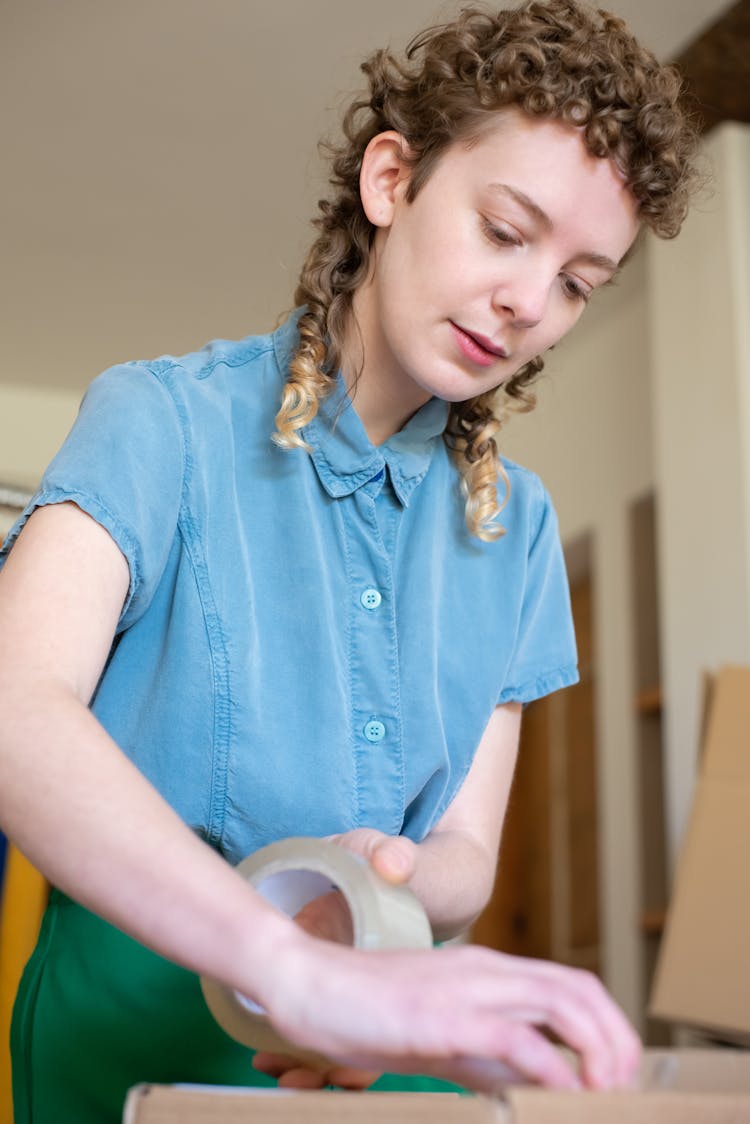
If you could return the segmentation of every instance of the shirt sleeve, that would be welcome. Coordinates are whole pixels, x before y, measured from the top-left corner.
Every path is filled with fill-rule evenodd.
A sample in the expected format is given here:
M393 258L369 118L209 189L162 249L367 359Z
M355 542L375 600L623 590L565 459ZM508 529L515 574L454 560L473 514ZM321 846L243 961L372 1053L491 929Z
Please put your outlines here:
M527 703L578 681L577 654L568 582L555 512L548 494L537 479L540 496L538 524L530 542L516 644L497 703L518 702Z
M40 487L10 531L0 554L0 566L33 510L44 505L72 501L107 530L127 560L130 573L129 589L119 622L118 632L133 624L148 607L163 572L175 535L181 500L184 458L182 433L176 406L171 394L154 371L145 365L130 363L111 368L92 383L83 400L76 422L61 448L45 472Z

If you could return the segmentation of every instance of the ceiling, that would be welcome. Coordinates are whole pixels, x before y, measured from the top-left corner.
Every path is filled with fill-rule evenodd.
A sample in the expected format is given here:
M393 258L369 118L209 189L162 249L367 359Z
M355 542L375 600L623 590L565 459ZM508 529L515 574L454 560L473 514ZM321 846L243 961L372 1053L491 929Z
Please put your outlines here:
M292 0L286 4L241 0L4 0L0 5L0 128L4 152L0 197L3 214L3 269L0 275L0 382L80 390L100 369L120 359L188 350L217 335L235 336L269 328L291 302L294 280L323 178L316 154L317 137L334 131L347 91L358 88L358 60L377 45L402 46L417 29L451 13L459 5L428 0ZM644 41L664 59L678 54L732 4L718 0L612 0L607 6L625 17Z

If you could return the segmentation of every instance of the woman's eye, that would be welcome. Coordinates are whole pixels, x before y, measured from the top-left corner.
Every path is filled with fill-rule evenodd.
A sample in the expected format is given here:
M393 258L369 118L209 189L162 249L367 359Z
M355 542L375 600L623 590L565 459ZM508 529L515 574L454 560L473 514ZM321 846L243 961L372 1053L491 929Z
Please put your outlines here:
M497 226L483 217L482 222L483 230L488 239L495 244L519 246L523 244L520 235L513 228Z
M571 276L563 275L562 280L563 291L568 298L586 303L589 299L592 291Z

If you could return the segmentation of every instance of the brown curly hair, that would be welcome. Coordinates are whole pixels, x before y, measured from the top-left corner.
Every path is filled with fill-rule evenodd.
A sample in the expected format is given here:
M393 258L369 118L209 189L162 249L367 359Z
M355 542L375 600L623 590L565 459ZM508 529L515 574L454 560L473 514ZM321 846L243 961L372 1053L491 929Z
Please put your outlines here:
M299 321L299 342L283 392L274 439L282 448L307 447L299 431L315 416L319 401L333 386L355 291L367 276L375 230L364 213L358 188L363 155L373 136L395 129L409 144L411 172L407 199L412 202L449 146L458 141L469 143L495 122L495 113L511 105L534 117L557 119L580 128L589 153L615 161L638 205L639 218L660 237L673 238L681 227L696 174L697 129L681 104L681 81L675 69L664 66L635 40L621 19L573 0L527 0L516 9L491 12L474 7L463 9L454 21L424 31L410 42L403 62L385 50L376 51L362 65L370 90L350 105L343 119L344 141L328 148L332 156L332 198L319 202L318 235L302 268L294 303L306 306ZM495 439L508 412L532 410L536 399L529 385L544 367L539 356L524 366L497 390L452 405L444 435L462 478L468 528L486 542L501 535L497 482L502 478L507 502L508 485Z

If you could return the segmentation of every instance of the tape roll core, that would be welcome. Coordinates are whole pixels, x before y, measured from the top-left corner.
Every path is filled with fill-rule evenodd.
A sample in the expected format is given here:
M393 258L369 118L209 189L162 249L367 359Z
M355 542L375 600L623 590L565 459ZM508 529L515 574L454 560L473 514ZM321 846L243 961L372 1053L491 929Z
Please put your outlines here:
M262 848L242 861L236 869L262 896L281 911L293 916L309 902L335 888L341 892L351 914L353 930L353 947L364 950L381 950L403 948L428 948L432 946L432 932L424 909L409 889L385 883L365 860L325 839L298 837L283 840ZM257 1050L292 1054L314 1066L327 1066L327 1058L291 1044L274 1029L264 1011L249 998L203 976L200 981L206 1003L214 1018L226 1033L242 1044Z

